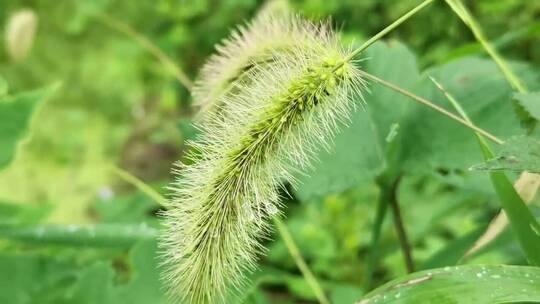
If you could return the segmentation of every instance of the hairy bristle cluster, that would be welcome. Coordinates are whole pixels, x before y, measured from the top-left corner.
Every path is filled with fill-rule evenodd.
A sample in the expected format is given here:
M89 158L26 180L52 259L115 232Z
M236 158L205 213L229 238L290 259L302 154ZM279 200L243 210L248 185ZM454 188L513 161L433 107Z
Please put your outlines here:
M316 30L313 24L300 22L298 18L294 18L282 11L277 18L270 8L259 13L253 22L247 26L241 26L232 33L231 37L217 46L217 53L209 58L208 63L204 65L192 91L194 102L200 114L197 118L203 119L208 117L212 114L218 112L223 104L222 95L234 94L237 89L236 84L241 80L246 81L245 75L253 75L253 68L272 63L277 53L292 53L298 46L310 47L317 43L318 37L313 35Z
M363 86L357 70L352 64L344 61L348 54L326 24L315 25L297 17L292 21L274 23L283 26L293 26L308 31L311 38L309 45L292 46L288 52L271 52L271 59L263 65L255 61L245 76L235 80L235 93L220 94L219 101L222 105L222 115L211 115L201 126L201 136L192 144L197 153L191 166L179 165L177 171L178 177L172 188L174 196L166 216L167 231L162 241L166 254L166 280L173 296L187 303L226 303L231 290L239 290L244 281L245 273L255 267L257 255L265 250L258 242L269 234L268 218L279 213L279 194L284 182L294 182L295 170L305 169L310 163L314 151L327 144L336 130L337 123L347 119ZM289 33L291 29L274 30ZM207 71L219 71L208 66ZM239 44L245 38L237 37ZM222 74L215 78L226 79ZM233 54L240 57L246 54Z

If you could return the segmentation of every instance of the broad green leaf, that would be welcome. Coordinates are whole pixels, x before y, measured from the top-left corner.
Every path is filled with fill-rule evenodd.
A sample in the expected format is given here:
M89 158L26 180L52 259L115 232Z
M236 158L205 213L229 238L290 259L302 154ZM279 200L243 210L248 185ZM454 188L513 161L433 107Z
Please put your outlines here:
M114 271L109 262L99 261L81 271L80 276L76 284L76 289L70 297L69 303L114 303L111 298L112 282L114 278Z
M76 275L73 269L74 265L69 261L64 260L57 258L53 259L42 256L30 255L22 254L12 255L0 254L0 284L0 303L21 304L37 304L48 303L46 304L58 303L57 299L60 297L57 293L64 294L72 286L76 279Z
M540 120L540 92L533 92L529 93L517 93L513 96L526 111L533 117L537 120Z
M80 263L82 256L89 255L87 251L81 251L74 254L60 255L57 250L52 256L32 254L0 255L0 272L7 275L0 276L0 303L21 304L94 304L132 304L165 303L165 297L159 278L159 259L155 240L138 242L125 257L117 257L113 260L105 259Z
M423 80L419 85L418 94L429 99L453 112L454 111L444 96L427 76L432 76L444 86L446 90L452 93L466 111L473 122L480 127L499 137L505 138L521 133L520 123L516 116L508 113L513 113L513 107L509 100L512 90L505 78L499 71L496 65L489 60L473 58L465 58L425 71ZM473 164L481 161L483 157L473 136L471 130L440 114L424 106L415 105L413 114L409 115L402 125L402 133L404 137L402 160L406 162L407 171L414 172L444 168L448 170L459 169L464 171Z
M484 163L472 166L470 170L487 170L491 171L496 170L506 170L519 172L524 171L528 171L532 173L540 173L540 140L530 137L514 137L503 144L499 152L497 153L495 158L488 160Z
M8 165L13 158L18 144L27 134L32 115L39 104L52 93L54 87L22 93L12 96L0 94L0 169ZM0 79L0 92L2 85Z
M157 230L144 224L138 225L110 224L99 224L97 225L52 225L30 226L6 226L0 227L0 238L38 244L51 244L71 246L108 247L128 247L141 240L149 240L154 239L157 235Z
M358 304L379 303L427 303L448 304L452 303L468 304L522 302L540 302L540 268L524 266L507 266L503 265L491 266L465 265L466 266L447 267L440 269L433 269L415 273L392 281L371 292L362 299Z
M113 291L114 295L114 299L110 304L146 304L151 303L156 304L165 303L166 298L160 275L159 265L161 263L157 244L155 240L149 240L138 243L132 250L130 256L130 263L133 268L132 276L129 282L115 287Z

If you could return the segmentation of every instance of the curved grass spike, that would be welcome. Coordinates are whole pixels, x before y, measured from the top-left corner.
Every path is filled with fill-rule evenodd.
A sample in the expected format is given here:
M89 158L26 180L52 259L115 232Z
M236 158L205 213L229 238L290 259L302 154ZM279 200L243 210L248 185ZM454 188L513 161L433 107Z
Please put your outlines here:
M220 112L220 108L223 106L222 99L223 95L231 95L238 91L234 84L239 80L246 77L255 66L259 67L265 64L269 64L274 58L273 53L291 53L296 47L309 47L318 43L314 34L317 30L314 25L300 22L298 18L293 17L283 9L275 9L271 7L261 10L252 23L245 26L241 26L226 40L216 47L217 53L213 55L203 67L192 91L194 103L199 111L197 118L204 120L211 114Z
M315 25L297 17L293 21L296 26L310 30L310 36L315 37L309 45L293 46L290 52L275 52L265 64L255 63L245 76L235 80L236 93L221 95L220 102L228 106L220 108L224 115L210 115L201 128L201 135L192 145L198 152L194 164L189 166L179 165L178 177L173 185L173 199L165 221L167 232L161 241L166 257L166 280L169 284L171 296L187 303L212 303L229 302L232 290L237 290L243 285L245 272L254 269L257 256L265 250L258 241L268 235L269 225L267 219L279 212L279 191L285 181L294 182L293 172L308 167L313 154L321 145L325 146L335 131L337 123L347 119L354 105L355 95L359 95L363 85L359 72L350 62L342 62L349 55L326 24Z

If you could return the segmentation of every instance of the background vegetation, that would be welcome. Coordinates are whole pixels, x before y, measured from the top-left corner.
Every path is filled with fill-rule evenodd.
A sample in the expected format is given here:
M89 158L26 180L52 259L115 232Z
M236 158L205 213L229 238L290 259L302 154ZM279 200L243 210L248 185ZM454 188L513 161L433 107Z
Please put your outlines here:
M191 80L219 42L236 26L249 20L263 4L256 0L59 1L0 1L0 25L5 28L11 15L22 8L34 9L39 21L33 46L27 58L14 62L4 47L6 31L0 32L0 96L7 99L5 87L17 106L0 105L0 291L0 303L162 303L166 300L160 287L155 237L159 228L157 203L125 180L113 167L124 169L166 195L172 162L182 158L185 140L195 136L188 90L137 39L145 36L175 61ZM527 264L527 260L509 230L491 244L466 260L459 260L501 208L486 173L467 170L484 159L471 131L382 87L372 86L365 105L336 139L334 151L321 152L319 163L287 202L285 221L307 262L334 303L352 303L374 287L408 272L390 215L384 223L377 251L371 250L372 231L381 190L388 186L380 173L391 171L401 176L398 193L402 217L411 246L414 266L417 270L461 264ZM504 139L526 133L515 110L512 88L464 24L443 1L437 1L400 27L385 40L368 49L361 64L367 71L452 108L427 76L434 76L465 107L476 124ZM489 37L532 91L539 88L540 42L540 2L520 0L480 0L467 3ZM331 17L346 41L363 42L415 5L418 1L370 0L301 0L289 2L295 10L315 20ZM269 254L261 259L261 270L253 275L253 285L246 295L246 303L312 303L317 299L297 268L279 236L267 243ZM529 208L540 217L537 199ZM398 131L393 140L387 140L390 130ZM13 144L19 134L25 141ZM527 134L538 137L537 129ZM120 24L129 24L128 32Z

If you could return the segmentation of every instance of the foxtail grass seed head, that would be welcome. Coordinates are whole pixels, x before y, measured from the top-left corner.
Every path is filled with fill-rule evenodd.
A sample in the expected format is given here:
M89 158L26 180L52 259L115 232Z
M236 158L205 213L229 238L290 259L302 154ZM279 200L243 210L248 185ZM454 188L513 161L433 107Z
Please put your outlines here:
M290 53L300 46L309 48L318 43L316 34L317 30L314 24L302 22L300 18L294 17L283 9L277 9L269 3L267 8L262 9L253 22L245 26L240 26L231 36L216 47L217 53L211 57L203 67L192 91L194 103L199 112L197 116L199 120L209 117L210 114L221 113L223 95L234 94L238 88L234 85L248 74L253 75L253 67L268 64L276 57L272 56L277 53Z
M25 9L12 14L7 23L5 35L7 52L12 60L16 61L20 61L26 58L30 51L35 37L36 29L37 31L38 20L37 15L31 9Z
M257 256L265 251L258 241L268 236L269 226L268 219L279 214L280 200L279 194L284 182L294 182L295 171L308 168L315 151L329 143L339 121L346 121L359 98L363 83L354 64L342 61L350 52L343 49L337 37L326 24L315 25L296 17L293 22L314 37L308 45L293 46L290 52L273 52L268 64L255 63L243 78L235 80L235 94L221 94L219 102L227 106L222 107L223 115L212 115L200 126L201 135L192 145L197 154L192 165L177 165L177 178L172 187L173 196L169 210L165 214L166 232L161 241L165 256L165 281L169 284L171 296L184 303L228 303L231 295L245 284L245 274L255 268ZM246 55L230 53L230 57ZM222 75L214 75L222 80Z

